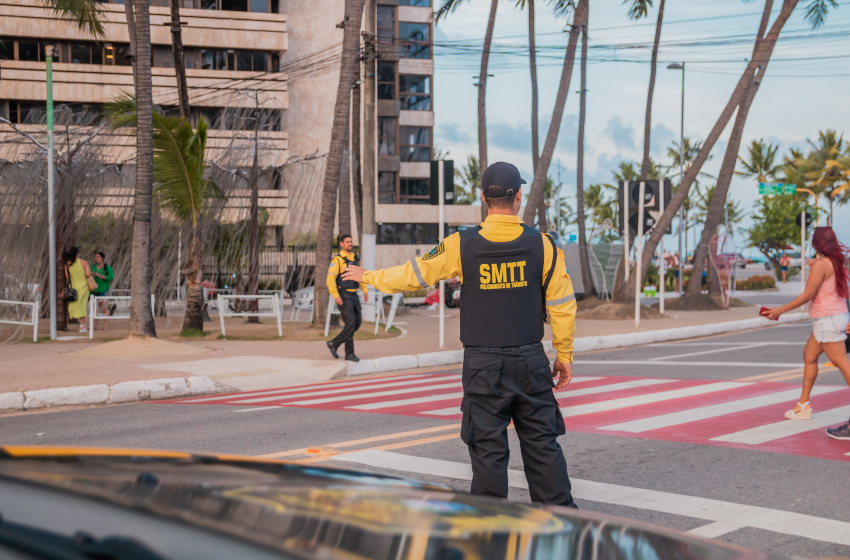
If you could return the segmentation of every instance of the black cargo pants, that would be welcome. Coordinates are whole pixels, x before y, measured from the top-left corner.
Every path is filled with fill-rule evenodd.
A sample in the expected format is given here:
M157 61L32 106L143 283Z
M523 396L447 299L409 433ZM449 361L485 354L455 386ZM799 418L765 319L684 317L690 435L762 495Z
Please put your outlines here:
M556 436L565 434L564 421L554 395L550 363L541 343L515 347L465 347L462 377L464 392L461 408L463 414L461 438L468 446L473 472L471 493L506 498L508 494L508 476L509 450L507 432L508 425L513 420L520 445L524 469L532 502L576 507L572 497L566 461Z
M354 355L354 345L353 338L355 333L360 327L362 322L361 307L359 297L357 292L350 292L346 290L340 290L340 296L343 301L340 311L341 318L344 323L344 328L332 341L334 347L338 347L344 343L345 356Z

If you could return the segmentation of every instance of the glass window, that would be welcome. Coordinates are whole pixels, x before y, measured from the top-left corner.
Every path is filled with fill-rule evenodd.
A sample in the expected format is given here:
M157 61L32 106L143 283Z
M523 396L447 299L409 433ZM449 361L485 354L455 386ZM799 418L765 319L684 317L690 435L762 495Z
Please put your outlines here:
M153 61L153 66L163 68L174 68L174 60L172 51L170 47L158 46L152 47Z
M268 13L269 9L268 0L251 0L251 12L257 12Z
M431 99L429 95L412 95L400 94L399 96L400 106L401 110L424 111L431 111Z
M427 179L401 179L400 184L400 203L405 204L430 204L430 181Z
M217 9L216 0L200 0L200 8L203 9L210 9L212 10Z
M249 52L236 52L236 71L252 71L252 54Z
M132 66L132 57L129 44L125 44L121 45L115 45L115 55L114 59L113 64L120 66Z
M377 6L377 38L379 42L392 43L395 37L395 8L392 6Z
M396 155L396 118L391 118L379 117L379 142L378 151L379 155Z
M378 62L377 68L378 86L378 99L392 100L396 99L395 92L395 64L391 62Z
M409 58L431 59L430 32L430 28L429 24L404 22L399 24L399 39L402 44L402 56Z
M104 64L103 57L103 47L99 44L91 44L91 64Z
M400 93L399 98L402 110L416 110L431 111L430 84L430 76L406 75L399 76L399 87Z
M22 61L40 61L39 50L39 43L35 41L18 41L18 59Z
M405 75L401 75L399 81L400 91L406 93L430 94L430 76Z
M253 61L253 71L258 72L269 72L268 55L265 53L255 53L252 55Z
M431 0L400 0L399 5L407 6L422 7L431 7Z
M70 63L82 63L87 64L91 63L91 46L83 43L70 43Z
M221 0L221 10L233 11L237 11L248 12L248 0Z
M402 126L400 129L400 141L401 145L409 145L430 146L430 139L431 127L422 127Z
M14 41L9 39L0 39L0 59L7 60L14 60Z
M382 204L392 204L396 203L397 199L396 184L397 174L393 172L382 172L384 171L378 173L378 202Z
M197 49L184 49L184 55L185 65L187 69L200 69L201 67L200 51Z
M201 68L209 70L227 70L227 60L226 51L222 50L211 50L201 49L200 53L201 61Z
M431 151L430 147L421 147L403 146L400 150L401 161L410 162L428 162L431 158Z
M378 226L377 244L422 244L433 245L437 243L438 231L438 225L433 223L385 223Z

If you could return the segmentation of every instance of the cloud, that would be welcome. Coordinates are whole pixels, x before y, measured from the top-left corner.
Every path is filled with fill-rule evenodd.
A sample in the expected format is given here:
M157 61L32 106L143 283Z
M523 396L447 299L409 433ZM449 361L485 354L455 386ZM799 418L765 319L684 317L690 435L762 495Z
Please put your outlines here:
M637 146L634 138L635 132L634 128L631 123L624 123L620 117L612 117L607 124L604 132L613 141L616 148L620 150L636 150Z
M656 156L656 159L666 157L667 149L673 141L679 142L679 134L663 124L657 124L651 128L651 137L650 141L651 145L651 153Z
M509 151L526 152L530 153L531 149L531 133L529 124L523 124L515 125L503 122L489 122L487 129L488 143L496 147Z
M468 126L464 126L456 122L441 123L437 127L437 138L451 144L466 143L476 142L476 138L474 131L470 130Z

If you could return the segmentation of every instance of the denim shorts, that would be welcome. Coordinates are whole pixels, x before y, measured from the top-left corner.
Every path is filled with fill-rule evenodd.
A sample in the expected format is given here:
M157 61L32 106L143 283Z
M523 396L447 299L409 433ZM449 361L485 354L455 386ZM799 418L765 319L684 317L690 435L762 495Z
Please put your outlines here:
M846 328L850 320L850 313L845 312L812 319L813 333L815 340L820 343L827 343L842 342L847 338Z

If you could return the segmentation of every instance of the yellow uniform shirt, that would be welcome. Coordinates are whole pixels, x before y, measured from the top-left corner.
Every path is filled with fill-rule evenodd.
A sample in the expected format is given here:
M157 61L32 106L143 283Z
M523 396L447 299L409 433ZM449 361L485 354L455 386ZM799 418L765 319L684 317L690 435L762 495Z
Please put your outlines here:
M446 238L432 251L424 256L413 259L402 265L386 269L366 272L362 281L385 293L391 293L428 287L442 280L462 276L459 232ZM554 272L546 293L545 298L553 333L553 344L558 354L558 359L566 364L572 362L576 306L574 290L565 266L563 253L559 250ZM523 233L522 222L518 216L490 215L482 224L480 233L485 239L495 242L508 242L517 238ZM552 262L552 244L542 240L544 252L543 284Z
M329 293L335 298L339 297L336 281L337 276L343 272L348 267L344 259L353 260L355 255L353 253L340 249L339 254L333 257L330 264L326 280ZM360 288L365 294L367 289L366 284L361 283ZM349 292L356 292L358 289L348 289Z

